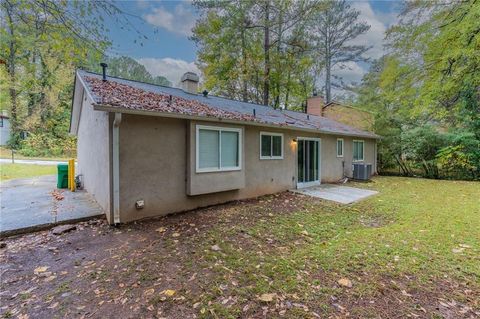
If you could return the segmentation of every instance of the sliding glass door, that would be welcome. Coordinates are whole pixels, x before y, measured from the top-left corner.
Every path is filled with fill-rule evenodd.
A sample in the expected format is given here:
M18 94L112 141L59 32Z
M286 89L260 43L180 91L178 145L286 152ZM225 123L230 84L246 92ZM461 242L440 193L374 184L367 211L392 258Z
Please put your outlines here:
M320 139L312 138L297 138L297 166L298 170L297 177L297 188L307 187L320 184Z

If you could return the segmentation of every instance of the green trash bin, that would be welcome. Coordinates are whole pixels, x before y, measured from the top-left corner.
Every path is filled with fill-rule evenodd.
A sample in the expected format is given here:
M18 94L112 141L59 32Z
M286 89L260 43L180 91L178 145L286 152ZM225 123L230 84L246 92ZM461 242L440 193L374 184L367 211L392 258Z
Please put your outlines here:
M68 186L68 164L58 164L57 167L57 188L61 189L62 188L67 188Z

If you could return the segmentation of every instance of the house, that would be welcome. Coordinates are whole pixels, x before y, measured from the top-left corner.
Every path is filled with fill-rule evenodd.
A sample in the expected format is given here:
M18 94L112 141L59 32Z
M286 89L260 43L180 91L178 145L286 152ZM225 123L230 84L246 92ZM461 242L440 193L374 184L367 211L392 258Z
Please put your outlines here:
M0 146L7 145L7 144L10 138L11 130L10 124L10 120L5 111L2 111L2 114L0 114Z
M78 173L82 175L83 184L105 210L110 223L122 223L148 217L183 211L225 202L335 181L352 174L352 161L371 163L376 172L376 135L312 114L283 110L276 110L267 106L237 101L210 95L206 92L198 94L198 76L187 72L181 79L182 88L166 87L106 76L104 68L104 76L80 70L76 73L70 128L70 132L78 137L77 147Z
M329 103L325 104L322 96L315 95L307 100L307 113L325 117L344 124L366 131L370 131L373 129L374 119L373 113L356 108L352 106L340 103L336 101L332 101Z

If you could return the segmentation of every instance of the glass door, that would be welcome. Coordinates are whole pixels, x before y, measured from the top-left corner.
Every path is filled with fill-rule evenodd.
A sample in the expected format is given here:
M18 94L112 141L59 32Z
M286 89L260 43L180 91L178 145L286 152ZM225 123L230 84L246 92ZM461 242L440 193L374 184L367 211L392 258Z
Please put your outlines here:
M310 138L297 138L297 166L298 170L297 177L297 188L307 187L320 184L320 139Z

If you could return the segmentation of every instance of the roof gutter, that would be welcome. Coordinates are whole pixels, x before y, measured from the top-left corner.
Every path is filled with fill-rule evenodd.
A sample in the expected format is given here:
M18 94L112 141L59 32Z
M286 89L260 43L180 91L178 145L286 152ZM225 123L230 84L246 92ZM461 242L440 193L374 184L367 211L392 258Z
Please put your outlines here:
M287 125L283 126L259 122L251 122L213 117L199 116L155 111L135 110L115 107L98 104L93 105L94 110L110 112L117 114L118 113L132 114L136 115L155 116L161 117L183 119L203 121L218 122L241 125L247 125L280 129L286 129L290 130L324 134L328 135L361 137L363 138L380 139L381 137L375 134L370 135L336 132L324 131L320 129L313 129L293 127Z
M122 119L122 114L117 112L114 115L113 127L112 128L113 132L112 137L112 159L113 181L113 224L120 224L120 193L119 191L120 185L119 172L120 174L119 165L119 129Z

